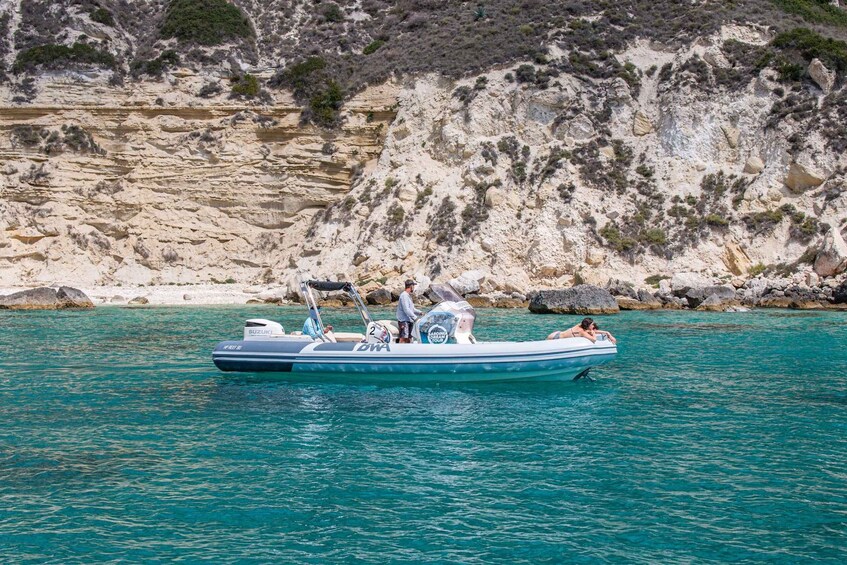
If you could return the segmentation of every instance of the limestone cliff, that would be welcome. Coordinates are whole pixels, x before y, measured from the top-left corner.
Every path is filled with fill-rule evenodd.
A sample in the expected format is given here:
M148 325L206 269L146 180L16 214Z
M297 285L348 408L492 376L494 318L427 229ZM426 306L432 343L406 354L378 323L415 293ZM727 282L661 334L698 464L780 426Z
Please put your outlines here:
M0 7L0 114L0 286L69 283L84 285L234 282L292 284L301 276L345 277L373 287L409 276L449 279L471 269L484 290L525 291L533 288L622 279L638 284L689 271L728 278L761 272L837 274L847 264L842 237L847 212L845 143L847 50L811 32L782 32L765 24L720 24L745 18L723 4L656 2L624 8L569 1L562 16L552 4L528 2L518 12L499 0L490 11L440 2L391 4L378 1L321 4L317 14L307 2L237 1L242 36L211 48L166 35L164 2L0 1ZM300 54L324 53L310 64L321 73L293 79L290 69ZM668 10L697 24L681 31L654 11ZM346 76L347 94L337 116L333 89ZM329 120L314 119L328 109Z
M354 175L361 174L382 149L382 137L394 114L394 86L370 88L346 104L347 118L343 128L331 132L299 125L300 110L290 99L255 107L232 103L223 96L198 103L192 93L202 86L203 77L176 72L164 83L140 83L131 88L112 88L96 77L63 73L41 76L38 97L26 105L11 104L8 89L0 116L0 234L0 285L71 281L84 285L105 284L196 283L213 281L274 279L289 260L287 250L302 234L315 213L344 196Z

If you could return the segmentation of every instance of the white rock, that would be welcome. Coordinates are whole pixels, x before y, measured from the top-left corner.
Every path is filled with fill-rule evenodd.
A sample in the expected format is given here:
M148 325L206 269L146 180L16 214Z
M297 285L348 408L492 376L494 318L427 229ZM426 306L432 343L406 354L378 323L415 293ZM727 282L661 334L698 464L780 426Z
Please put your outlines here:
M728 144L730 148L737 148L739 141L740 133L738 129L732 126L728 125L722 125L721 128L723 132Z
M832 91L836 78L836 72L828 70L819 59L815 58L811 62L808 68L808 74L821 88L824 93L827 94Z
M399 189L398 196L398 200L405 202L410 202L415 200L417 196L417 191L413 187L408 185L404 185Z
M817 255L814 265L814 270L816 274L822 277L830 277L841 273L847 270L847 245L837 228L833 227L827 233L824 239L822 246Z
M713 282L711 278L695 272L684 272L674 274L670 282L672 290L675 292L691 288L702 288L712 286Z
M745 164L743 172L747 174L757 174L761 173L764 169L765 165L761 158L754 156L750 156L747 160Z
M826 179L828 175L815 171L809 166L801 164L795 161L790 164L788 173L785 180L785 184L793 191L798 192L802 192L810 188L820 186Z
M587 141L595 136L595 129L592 122L587 116L581 114L568 122L566 129L565 127L567 137L569 137L575 141Z
M635 113L632 130L634 135L639 136L643 136L653 132L655 128L650 120L643 111L640 110Z
M416 283L417 281L417 285L415 288L415 295L421 295L427 291L430 287L432 283L431 278L422 273L417 273L413 276Z
M470 279L476 280L478 283L482 283L487 277L487 273L481 270L469 270L461 273L460 277L464 277Z
M490 208L495 208L501 206L506 200L505 194L502 190L495 187L491 187L486 191L485 198L485 204Z
M478 292L480 288L480 284L476 279L460 276L450 280L449 279L448 284L453 287L456 292L462 296Z

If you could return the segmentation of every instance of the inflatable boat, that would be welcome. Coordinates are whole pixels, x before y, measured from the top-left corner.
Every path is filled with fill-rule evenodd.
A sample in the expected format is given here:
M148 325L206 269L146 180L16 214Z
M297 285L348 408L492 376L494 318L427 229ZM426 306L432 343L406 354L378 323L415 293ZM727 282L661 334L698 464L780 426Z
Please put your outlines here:
M327 281L303 281L301 288L318 337L285 332L279 323L262 319L247 320L242 340L221 342L213 351L213 361L220 370L253 373L267 373L286 380L345 380L391 382L455 382L575 380L587 375L590 369L612 360L617 352L616 345L603 339L593 342L584 338L575 338L522 342L478 342L472 332L476 315L474 309L447 285L432 285L429 296L441 301L414 323L412 343L395 343L397 331L393 322L372 319L366 305L352 284ZM333 333L325 329L313 291L346 291L359 310L366 333Z

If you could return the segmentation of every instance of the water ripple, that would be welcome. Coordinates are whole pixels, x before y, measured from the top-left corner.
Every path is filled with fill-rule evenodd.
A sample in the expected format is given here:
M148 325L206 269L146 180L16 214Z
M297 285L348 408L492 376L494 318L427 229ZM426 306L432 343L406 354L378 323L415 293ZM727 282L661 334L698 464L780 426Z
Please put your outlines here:
M221 375L208 362L215 340L236 335L243 318L265 316L294 328L302 322L299 311L282 308L102 308L90 313L0 313L0 561L44 563L150 561L279 562L412 562L513 563L622 561L634 563L847 561L847 384L845 380L847 328L840 313L765 312L752 314L632 313L604 320L622 341L618 361L599 370L597 383L404 387L326 384L290 384ZM510 312L485 312L478 331L482 338L537 339L575 319ZM351 313L326 313L341 328L355 323Z

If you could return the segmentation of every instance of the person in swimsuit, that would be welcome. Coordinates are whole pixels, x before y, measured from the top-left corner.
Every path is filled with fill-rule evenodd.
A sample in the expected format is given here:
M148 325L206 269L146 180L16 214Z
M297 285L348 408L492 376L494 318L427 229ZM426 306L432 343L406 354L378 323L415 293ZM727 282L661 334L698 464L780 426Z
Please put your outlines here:
M588 339L592 342L596 342L596 337L590 330L594 323L593 319L587 317L578 324L571 328L566 330L558 331L551 333L547 338L548 340L581 337Z
M600 330L596 322L592 322L590 329L588 330L593 336L601 335L605 336L605 338L613 344L616 344L616 340L610 332Z

